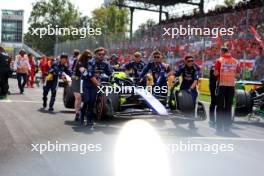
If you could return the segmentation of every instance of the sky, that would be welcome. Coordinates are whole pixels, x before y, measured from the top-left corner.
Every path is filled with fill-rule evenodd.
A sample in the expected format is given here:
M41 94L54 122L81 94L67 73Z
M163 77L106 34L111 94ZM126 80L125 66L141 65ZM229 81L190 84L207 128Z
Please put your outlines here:
M0 9L6 9L19 10L23 9L24 11L24 32L26 32L29 26L27 22L30 15L30 13L32 9L32 3L38 1L36 0L0 0ZM104 2L104 0L70 0L79 10L82 14L87 16L91 16L91 13L95 8L99 8ZM138 27L141 24L148 20L148 19L152 19L158 22L159 17L158 13L152 12L143 11L139 10L135 10L134 15L133 28L134 32ZM205 8L207 10L213 7L217 4L221 4L224 0L207 0L205 1L209 1L209 2Z

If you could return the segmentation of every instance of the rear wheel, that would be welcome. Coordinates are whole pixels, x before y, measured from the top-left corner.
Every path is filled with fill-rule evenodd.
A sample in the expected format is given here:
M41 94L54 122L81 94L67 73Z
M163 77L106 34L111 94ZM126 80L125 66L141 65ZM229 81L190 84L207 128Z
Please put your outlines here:
M118 94L112 93L111 93L106 96L106 94L102 94L98 96L97 103L97 113L96 111L97 120L105 120L110 119L114 116L115 112L119 111L120 107L120 102Z
M244 90L236 90L236 99L235 112L235 116L246 116L252 112L253 106L253 100L252 102L251 97L249 93Z

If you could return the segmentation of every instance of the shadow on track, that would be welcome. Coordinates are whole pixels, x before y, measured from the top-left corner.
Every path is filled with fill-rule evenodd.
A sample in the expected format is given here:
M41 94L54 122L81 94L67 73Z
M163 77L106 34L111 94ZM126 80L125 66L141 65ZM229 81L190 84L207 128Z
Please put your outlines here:
M55 115L57 114L57 112L51 111L41 108L38 109L39 112L48 114Z
M99 122L96 122L95 125L94 130L92 130L87 126L80 126L80 122L78 120L77 122L73 120L71 121L65 121L64 124L67 125L72 126L72 128L75 132L79 132L84 133L91 134L94 132L101 132L105 134L117 134L124 124L130 120L133 120L128 118L124 119L120 118L114 118L116 119L107 120L103 120Z
M70 114L75 114L75 111L73 110L62 110L58 112L61 112L59 113Z

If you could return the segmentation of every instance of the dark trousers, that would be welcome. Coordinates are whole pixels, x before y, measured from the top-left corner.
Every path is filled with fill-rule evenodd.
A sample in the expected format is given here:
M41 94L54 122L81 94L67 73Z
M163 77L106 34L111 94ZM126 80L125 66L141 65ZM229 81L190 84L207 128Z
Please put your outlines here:
M209 112L210 120L211 122L215 122L215 109L217 101L216 100L216 85L210 85L209 90L210 88L211 103L210 102Z
M45 85L43 87L43 103L46 104L47 102L47 97L50 90L51 92L51 97L49 105L49 108L53 108L56 98L57 89L58 85L58 79L56 79L52 81L46 81Z
M27 74L28 73L17 73L18 86L19 88L21 93L25 92L24 91L24 88L27 82L28 77ZM22 81L23 78L23 83Z
M197 89L191 89L191 93L194 105L194 107L197 107L196 106L196 101L198 96L198 92ZM193 116L194 119L195 115L195 108L194 108L194 112L193 110L192 114L189 115ZM189 123L189 125L195 124L193 123L195 122L191 120Z
M8 93L9 86L8 84L8 80L9 76L8 73L0 73L0 96L6 96Z
M81 110L81 121L85 120L84 119L84 115L86 112L87 116L87 120L89 124L91 124L93 123L95 118L95 114L94 110L96 103L97 92L97 88L84 88L82 95L83 106Z
M220 129L224 127L227 128L231 126L232 122L232 106L235 90L235 88L234 87L226 86L219 86L217 94L217 100L216 98L217 104L217 114L216 118L217 128Z

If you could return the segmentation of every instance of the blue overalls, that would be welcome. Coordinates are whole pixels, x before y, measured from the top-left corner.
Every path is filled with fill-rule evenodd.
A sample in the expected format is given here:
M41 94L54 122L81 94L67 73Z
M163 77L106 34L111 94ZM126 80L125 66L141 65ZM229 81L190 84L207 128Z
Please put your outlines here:
M116 61L115 62L111 62L110 64L113 70L113 71L117 71L117 72L121 70L122 66L122 64Z
M96 100L98 88L91 82L90 78L95 77L100 83L101 74L105 73L108 77L109 76L112 74L112 69L109 63L104 61L96 61L95 57L94 59L93 57L92 59L88 61L87 67L87 71L82 74L81 83L81 91L82 99L83 103L82 114L87 110L87 114L88 124L93 124L94 117L95 115L94 111L94 107ZM83 115L81 117L81 124L83 120Z
M52 110L55 102L57 89L58 88L59 80L62 76L64 72L66 74L70 76L71 76L71 72L68 68L67 65L63 65L59 63L61 62L55 61L52 65L48 72L48 74L52 74L53 76L52 80L46 80L43 87L43 106L45 109L47 102L47 96L50 90L51 90L51 97L49 105L50 110Z
M133 61L124 65L124 69L127 70L132 70L132 72L130 76L137 79L139 79L135 81L139 81L140 77L141 74L143 70L146 65L144 61L141 60L141 61L137 63L138 62ZM143 82L141 83L136 82L136 85L145 86L146 86L147 82L147 79L145 75L143 78Z
M194 81L199 79L199 70L196 65L192 66L193 67L189 67L185 64L181 64L175 72L175 76L177 77L182 76L182 82L180 88L180 90L189 90L191 87ZM197 88L193 88L195 89L191 89L191 92L193 99L194 104L196 104L196 101L198 94Z
M155 87L166 87L167 90L167 70L164 64L163 63L159 63L149 62L144 68L140 76L140 78L142 78L147 74L149 70L151 70L154 84L153 87L155 90ZM167 96L167 93L159 93L155 92L155 94L160 95Z

